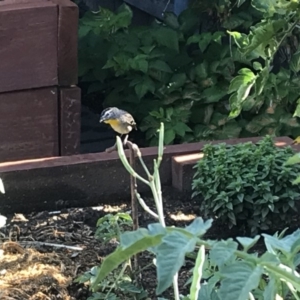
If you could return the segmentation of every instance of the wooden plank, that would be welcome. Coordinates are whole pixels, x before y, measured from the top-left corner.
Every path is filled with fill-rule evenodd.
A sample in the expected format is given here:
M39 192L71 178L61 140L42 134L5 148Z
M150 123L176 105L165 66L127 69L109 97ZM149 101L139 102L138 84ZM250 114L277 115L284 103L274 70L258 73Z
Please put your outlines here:
M52 2L58 5L58 9L59 13L58 18L58 82L60 86L68 86L77 84L78 80L78 62L77 55L78 33L78 25L79 13L78 8L76 4L68 0L52 0Z
M58 141L58 121L57 88L47 88L14 92L0 94L0 109L1 113L0 126L0 162L12 161L15 160L46 157L59 154Z
M4 4L0 5L0 43L1 47L0 51L1 57L0 80L0 92L4 92L18 90L48 86L52 86L58 84L57 71L57 34L58 26L57 5L48 1L21 1L14 4L11 2L18 2L5 0Z
M77 87L72 87L68 88L60 88L60 155L64 156L78 154L80 151L80 141L81 119L81 90Z

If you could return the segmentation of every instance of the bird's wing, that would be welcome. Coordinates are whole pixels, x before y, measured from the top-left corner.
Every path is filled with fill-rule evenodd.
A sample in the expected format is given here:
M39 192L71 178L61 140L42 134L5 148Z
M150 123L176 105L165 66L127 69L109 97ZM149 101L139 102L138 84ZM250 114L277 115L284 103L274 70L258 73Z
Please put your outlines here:
M125 111L123 115L122 115L124 122L125 122L130 125L134 128L136 129L136 123L131 114L130 114L126 112Z

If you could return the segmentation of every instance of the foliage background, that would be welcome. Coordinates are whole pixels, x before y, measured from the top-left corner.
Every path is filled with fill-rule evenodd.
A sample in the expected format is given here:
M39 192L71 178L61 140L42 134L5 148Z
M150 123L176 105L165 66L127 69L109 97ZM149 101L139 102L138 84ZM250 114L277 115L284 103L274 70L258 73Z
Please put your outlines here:
M299 30L297 26L299 16L298 3L283 0L263 2L256 0L215 0L213 1L192 1L191 7L177 17L171 13L165 13L164 22L155 21L148 26L138 26L132 24L133 11L124 4L115 12L102 8L99 13L86 12L80 19L79 38L79 49L80 83L89 98L94 98L103 106L117 106L127 110L133 114L143 135L141 139L148 145L157 145L156 129L162 121L165 125L165 143L168 144L232 138L270 135L294 137L300 135L300 124L297 118L300 113L298 105L299 93L299 81L297 76L300 69L300 55L298 44Z

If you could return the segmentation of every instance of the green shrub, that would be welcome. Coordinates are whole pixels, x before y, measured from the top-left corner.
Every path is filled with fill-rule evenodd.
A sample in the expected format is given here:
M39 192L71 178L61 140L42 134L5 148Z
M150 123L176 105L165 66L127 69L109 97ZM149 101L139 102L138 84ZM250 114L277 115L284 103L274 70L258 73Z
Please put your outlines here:
M256 233L259 229L267 231L272 223L272 228L277 225L281 227L290 222L292 210L297 210L296 203L300 198L300 188L292 183L300 172L300 165L290 166L285 165L288 158L292 156L294 152L291 147L279 148L275 146L271 137L267 136L263 140L256 144L250 143L245 143L229 146L225 144L211 145L206 145L203 151L205 156L195 165L196 171L192 185L194 191L193 196L201 196L203 199L201 203L201 208L206 216L214 216L229 224L229 228L235 225L244 226L245 224L246 229L251 229L251 234Z
M158 135L156 129L162 121L165 125L165 144L255 136L263 136L267 134L279 136L300 136L300 123L297 119L300 115L300 104L298 105L300 82L297 74L300 69L299 51L295 49L294 41L300 29L290 24L298 14L290 12L291 8L270 2L259 6L260 1L207 1L204 11L211 11L209 18L216 16L215 25L202 32L198 29L206 25L200 17L201 9L188 9L177 16L167 12L162 23L154 22L148 26L136 26L132 24L132 10L124 4L115 12L102 8L98 13L87 12L80 20L79 33L79 68L80 84L85 86L90 94L96 93L98 99L104 99L104 106L117 106L126 110L133 114L149 146L157 145ZM282 49L289 54L289 59L283 58L285 65L279 64L282 68L272 68L274 58ZM283 14L278 22L278 13Z

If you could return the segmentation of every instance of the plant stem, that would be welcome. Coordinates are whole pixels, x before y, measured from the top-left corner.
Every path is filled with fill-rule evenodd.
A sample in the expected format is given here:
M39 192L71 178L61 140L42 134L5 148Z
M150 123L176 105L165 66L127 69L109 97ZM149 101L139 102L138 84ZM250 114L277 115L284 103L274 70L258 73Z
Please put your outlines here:
M130 174L138 179L144 183L149 186L149 181L148 181L135 172L135 171L130 165L125 154L123 147L122 142L119 136L117 136L117 148L119 157L123 164L125 168Z
M176 300L180 300L180 297L178 283L178 273L176 273L173 278L173 283L174 295L174 299Z
M137 190L135 190L136 196L139 202L143 209L151 215L156 219L159 219L159 216L153 211L149 208L141 197L139 193L138 194Z
M121 277L122 277L128 265L130 265L130 261L125 263L124 264L119 274L114 282L107 293L105 297L105 299L108 299L108 297L111 292L118 282Z

